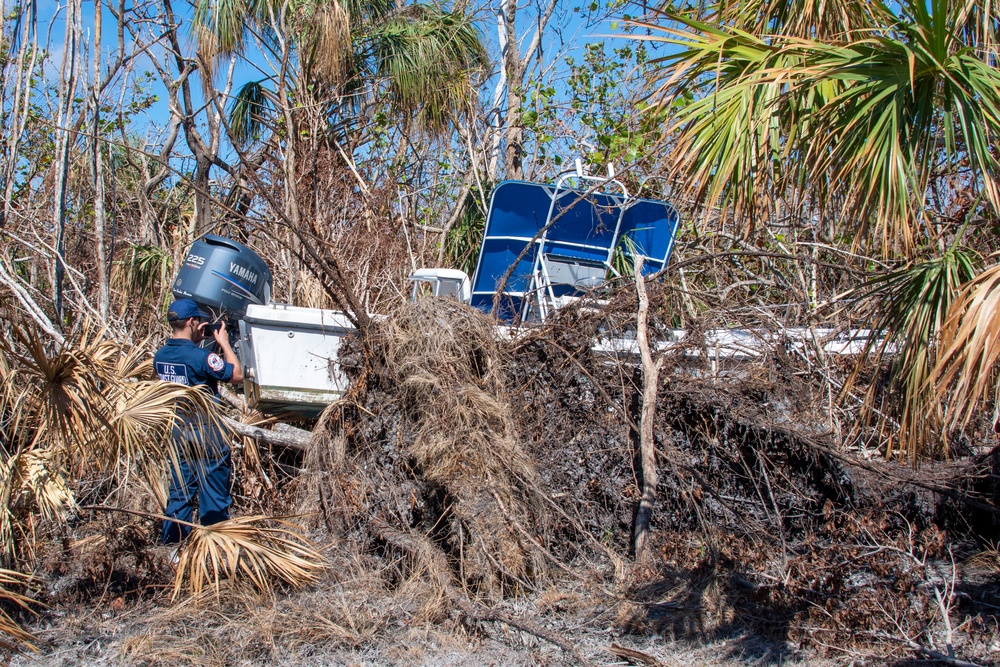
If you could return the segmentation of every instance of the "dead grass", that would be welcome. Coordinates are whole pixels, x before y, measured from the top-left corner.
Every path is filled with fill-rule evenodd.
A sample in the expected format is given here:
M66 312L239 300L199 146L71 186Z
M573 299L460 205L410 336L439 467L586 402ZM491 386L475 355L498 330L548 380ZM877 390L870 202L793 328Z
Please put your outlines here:
M338 555L328 576L313 589L285 594L263 595L251 588L236 586L219 600L209 591L164 609L147 603L129 604L119 610L65 609L61 627L48 627L40 633L47 644L44 654L16 665L43 667L71 664L143 666L192 665L208 667L274 665L384 665L473 666L485 664L542 664L555 666L579 664L572 656L534 635L503 623L471 624L457 615L426 615L427 583L418 578L398 583L395 568L377 559ZM555 610L538 595L500 603L496 608L511 617L532 619L552 633L570 638L580 652L596 664L617 664L609 647L617 644L653 657L662 664L720 666L782 664L823 664L814 653L801 654L781 644L737 633L705 640L673 640L611 631L608 627L621 605L579 582L561 580L556 586L573 598L572 609Z

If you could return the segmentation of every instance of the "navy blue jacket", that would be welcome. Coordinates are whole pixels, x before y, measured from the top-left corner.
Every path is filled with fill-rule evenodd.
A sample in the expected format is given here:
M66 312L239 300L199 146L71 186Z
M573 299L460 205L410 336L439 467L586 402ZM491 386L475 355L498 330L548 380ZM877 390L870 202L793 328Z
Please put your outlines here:
M179 383L189 386L207 386L215 396L219 396L218 381L228 382L232 377L234 369L233 364L227 362L219 355L199 347L192 341L185 339L171 338L154 355L154 370L161 380Z

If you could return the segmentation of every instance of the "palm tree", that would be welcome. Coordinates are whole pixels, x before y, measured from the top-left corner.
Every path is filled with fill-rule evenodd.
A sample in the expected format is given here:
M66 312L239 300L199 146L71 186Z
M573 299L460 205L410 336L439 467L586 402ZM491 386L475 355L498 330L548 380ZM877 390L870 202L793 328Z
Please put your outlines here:
M277 95L274 85L290 85L299 102L318 101L325 105L331 125L346 128L356 125L358 104L373 96L387 100L396 117L432 133L444 131L450 122L465 112L475 95L474 78L488 66L486 50L472 21L465 14L448 12L433 4L404 5L382 0L297 0L287 4L262 0L200 0L195 16L201 38L218 54L245 54L247 33L258 33L263 48L273 47L287 35L294 44L297 72L281 82L278 77L249 82L239 91L230 109L234 139L243 144L260 137L272 111Z
M678 52L660 60L663 74L658 93L664 105L692 95L694 101L679 108L669 129L677 134L679 146L670 165L701 204L729 207L739 214L760 213L760 202L798 190L808 195L798 200L824 220L839 217L860 242L876 244L885 255L909 251L937 230L929 229L925 207L931 183L964 174L963 182L980 187L993 211L1000 210L1000 192L994 182L1000 167L989 147L1000 131L1000 73L984 60L986 45L965 41L986 18L974 0L906 0L897 14L882 3L842 0L834 4L840 11L816 12L813 1L744 4L722 0L708 17L695 18L689 14L668 14L680 27L649 26L667 35L651 37L682 47ZM830 15L843 17L836 26L818 23ZM763 4L787 7L787 11L766 13Z
M868 293L884 300L881 308L891 341L901 344L907 363L895 364L894 386L904 395L899 452L914 455L931 441L933 430L921 427L920 394L927 393L946 311L971 271L971 259L955 249L967 224L1000 216L1000 164L993 149L1000 137L1000 72L996 68L998 7L969 0L908 0L892 5L864 0L770 2L721 0L698 9L666 11L666 25L646 24L651 39L669 43L679 50L659 60L662 75L655 90L661 104L678 108L668 129L678 141L669 166L684 190L706 208L717 207L743 221L749 231L770 219L778 209L789 210L826 237L851 239L852 245L912 264L877 281ZM934 209L943 202L961 213L950 221ZM923 352L909 348L918 329L926 338ZM940 298L934 305L920 299Z

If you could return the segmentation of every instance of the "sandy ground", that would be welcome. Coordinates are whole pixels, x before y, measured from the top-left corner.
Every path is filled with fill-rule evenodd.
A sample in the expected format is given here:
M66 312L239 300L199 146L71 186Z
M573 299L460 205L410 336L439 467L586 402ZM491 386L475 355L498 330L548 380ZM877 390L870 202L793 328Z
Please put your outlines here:
M48 610L30 628L43 643L40 653L17 656L9 664L21 667L50 667L74 665L196 665L200 666L321 665L464 667L487 665L560 666L582 664L576 657L550 641L500 622L467 623L452 611L434 620L419 620L429 612L427 606L414 606L400 596L358 598L359 589L332 588L253 599L242 598L236 605L206 601L167 606L164 600L118 605L114 600L102 610L81 606L75 609ZM739 665L827 666L852 664L852 657L842 654L825 659L813 651L800 651L786 643L738 632L722 637L673 640L665 637L628 634L614 627L615 610L574 609L566 613L551 613L536 597L502 605L511 618L526 620L570 645L594 666L637 665L732 667ZM853 664L885 664L881 660Z
M119 665L173 664L254 666L261 665L314 665L381 666L423 665L429 667L469 667L487 665L570 665L579 663L560 649L523 633L501 629L504 641L497 637L485 637L472 640L401 632L398 639L356 648L323 647L312 650L277 650L269 655L230 656L227 660L210 649L200 655L196 650L184 655L168 652L158 655L138 656L125 647L134 646L136 637L112 632L100 637L85 636L76 641L46 650L39 654L17 657L10 664L20 666ZM656 638L615 637L613 633L581 633L571 638L594 666L641 665L732 667L738 665L829 666L851 664L851 658L824 659L814 654L796 652L751 636L738 636L708 643L674 642ZM637 652L630 659L616 654L611 647ZM854 661L856 665L882 663Z

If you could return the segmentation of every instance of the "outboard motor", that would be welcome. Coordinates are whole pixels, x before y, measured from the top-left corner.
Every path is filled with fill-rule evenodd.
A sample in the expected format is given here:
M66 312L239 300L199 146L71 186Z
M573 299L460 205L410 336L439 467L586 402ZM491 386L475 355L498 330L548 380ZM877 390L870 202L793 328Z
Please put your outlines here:
M271 295L272 279L268 267L256 253L241 243L216 235L206 235L192 245L175 279L172 292L175 298L189 298L220 316L226 316L231 324L230 330L236 331L235 323L245 316L249 304L269 304Z

